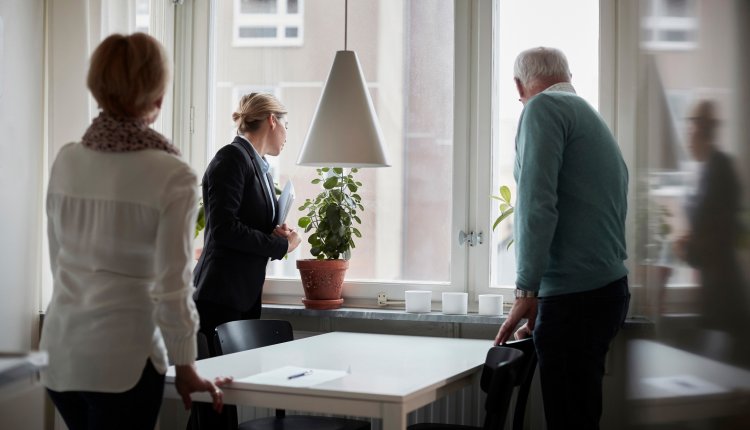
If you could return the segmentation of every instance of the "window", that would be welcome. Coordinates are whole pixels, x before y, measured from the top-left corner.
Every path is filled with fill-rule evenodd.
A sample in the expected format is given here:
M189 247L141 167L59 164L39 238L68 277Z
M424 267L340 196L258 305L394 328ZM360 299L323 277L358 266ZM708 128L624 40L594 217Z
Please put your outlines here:
M462 289L466 286L456 281L462 274L451 269L464 263L460 255L454 259L453 177L454 149L454 3L442 1L361 0L349 3L348 24L348 48L357 53L385 136L392 168L359 170L358 179L365 184L362 190L364 207L362 231L364 239L357 240L347 275L347 281L384 285L397 284L400 292L405 284ZM230 142L235 130L231 115L239 98L245 93L261 90L275 94L287 107L289 126L285 148L280 157L269 157L275 182L281 185L291 178L297 193L297 203L318 193L318 188L309 182L316 176L314 168L296 166L296 160L336 52L344 43L344 8L316 7L304 11L310 23L305 36L309 42L294 51L280 47L240 47L226 29L231 27L232 3L215 1L210 45L209 88L211 111L206 114L209 119L205 163L193 165L201 172L218 149ZM270 263L268 275L279 280L267 282L267 291L285 291L285 285L291 281L290 291L299 292L296 258L310 258L309 245L304 244L287 259ZM270 17L280 14L302 14L302 2L254 2L234 2L235 12ZM293 225L301 215L296 204L287 221Z
M238 47L267 46L299 46L303 45L304 0L234 0L234 7L231 12L233 17L233 45ZM225 8L224 2L219 2L218 7ZM225 10L221 17L227 16Z
M692 49L697 46L698 18L698 2L694 0L643 0L643 16L641 20L642 44L645 49L658 50L677 50Z
M595 0L562 8L556 1L525 1L359 0L348 4L348 48L357 52L384 133L392 167L360 170L365 210L363 214L362 239L356 240L344 290L348 303L372 303L379 290L393 297L402 297L404 289L427 289L439 294L443 291L467 291L473 295L512 287L514 276L513 254L500 243L506 237L490 231L496 208L489 196L502 184L512 184L513 139L520 108L512 79L512 61L520 50L541 44L562 48L569 57L577 90L596 107L599 95L599 2ZM270 157L274 179L281 186L289 179L293 181L299 202L318 193L318 187L309 183L315 176L314 168L296 166L296 160L336 52L343 47L344 9L311 3L305 11L305 45L291 51L280 45L238 45L237 14L269 17L289 12L289 4L275 1L226 3L218 1L195 5L194 58L208 58L208 68L193 68L195 96L205 90L205 100L197 96L193 101L196 134L189 149L194 168L201 173L217 150L230 142L235 130L230 117L240 95L260 89L276 94L289 110L286 148L278 158ZM302 294L295 260L310 257L308 245L304 242L288 259L270 263L264 292L270 297L298 297ZM482 233L482 243L472 246L458 244L461 231ZM557 19L542 20L536 12L543 8ZM303 214L293 209L287 221L293 224ZM518 20L519 15L534 16L535 20ZM203 40L209 41L203 53L200 49ZM296 10L302 15L302 1Z
M46 30L54 40L46 57L48 72L46 93L49 101L45 114L52 118L65 118L65 120L50 121L47 125L45 154L50 164L64 143L79 139L99 110L97 104L84 85L91 53L100 42L113 33L129 34L138 31L149 33L163 44L170 59L174 59L174 3L170 0L102 0L89 2L73 2L49 9ZM164 98L160 116L152 127L169 138L173 136L173 91L170 85ZM43 230L41 249L43 249L41 291L41 309L45 308L52 296L53 282L49 269L48 248L46 230ZM50 173L45 169L43 174L44 194ZM74 28L79 31L60 31ZM182 146L179 138L174 142Z
M150 25L150 0L136 0L135 9L135 31L140 32L148 33Z
M509 185L515 202L515 184L513 176L513 168L515 157L515 136L519 117L523 107L519 100L513 77L513 65L517 54L526 49L537 46L548 46L560 49L566 54L573 77L572 82L578 94L596 108L599 102L599 0L588 0L576 2L574 9L570 3L553 0L534 0L530 1L506 1L497 3L494 46L496 86L493 116L492 174L493 182L491 193L496 196L501 185ZM515 285L515 256L513 248L508 249L508 244L512 237L512 217L499 225L491 235L491 285L497 287ZM498 216L498 205L492 200L492 221ZM534 16L533 20L519 20L519 16ZM546 12L542 15L538 14L539 9ZM573 27L577 31L567 31Z

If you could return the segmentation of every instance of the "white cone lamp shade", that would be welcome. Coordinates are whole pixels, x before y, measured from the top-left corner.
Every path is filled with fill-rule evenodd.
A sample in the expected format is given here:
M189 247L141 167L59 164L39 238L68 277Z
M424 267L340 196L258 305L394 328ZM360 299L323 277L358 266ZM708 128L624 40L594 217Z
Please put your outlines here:
M367 167L389 167L383 143L382 133L358 59L355 52L345 50L337 52L330 72L298 158L297 164L306 166Z

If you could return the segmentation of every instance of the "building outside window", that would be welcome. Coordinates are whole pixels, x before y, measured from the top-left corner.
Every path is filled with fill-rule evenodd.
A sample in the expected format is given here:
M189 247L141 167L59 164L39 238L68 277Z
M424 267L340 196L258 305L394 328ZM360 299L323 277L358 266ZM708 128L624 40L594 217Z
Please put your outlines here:
M237 47L266 46L302 46L303 42L304 14L304 0L233 0L233 34L232 45ZM220 2L219 7L225 7L227 2Z
M655 50L684 50L696 48L698 40L698 0L643 0L642 9L643 16L641 20L642 45L644 49Z

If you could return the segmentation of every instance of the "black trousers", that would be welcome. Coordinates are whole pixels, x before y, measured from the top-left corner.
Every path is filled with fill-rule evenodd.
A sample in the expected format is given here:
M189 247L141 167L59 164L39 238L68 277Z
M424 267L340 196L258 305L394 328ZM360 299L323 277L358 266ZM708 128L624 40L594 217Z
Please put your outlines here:
M259 319L261 314L261 302L259 299L251 310L242 311L205 301L197 301L196 306L200 319L200 332L204 334L208 342L209 356L213 357L219 355L215 333L216 327L227 322L248 319ZM237 411L235 406L225 405L221 414L214 412L210 403L194 402L187 428L189 430L231 430L237 428Z
M534 333L534 339L539 361L540 376L547 429L552 430L564 429L593 430L599 429L599 422L602 411L602 380L605 369L605 359L610 343L621 327L627 314L630 297L626 276L603 287L586 292L539 298L538 311Z
M69 430L96 430L100 429L125 430L153 430L157 420L162 400L165 376L157 372L150 360L147 361L140 379L132 389L119 393L110 393L83 391L73 391L59 392L47 389L48 394L63 418Z

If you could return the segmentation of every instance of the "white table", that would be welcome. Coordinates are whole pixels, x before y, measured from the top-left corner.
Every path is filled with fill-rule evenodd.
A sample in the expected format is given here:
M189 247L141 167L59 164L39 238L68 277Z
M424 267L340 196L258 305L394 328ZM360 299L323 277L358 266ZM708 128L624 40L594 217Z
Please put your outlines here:
M682 422L709 418L747 414L750 407L750 371L713 360L682 350L656 342L645 340L635 340L628 343L629 382L628 395L632 408L632 415L636 424Z
M39 385L39 379L38 374L41 369L47 366L48 360L48 356L46 352L42 351L37 351L26 353L6 353L0 352L0 403L13 397L17 397Z
M235 382L223 388L225 403L365 417L382 418L384 430L405 429L408 413L468 384L476 382L492 340L484 340L334 332L196 362L200 375L208 378L230 375L237 379L275 370L285 366L349 371L345 376L310 387L291 387L281 381L279 385L263 385L244 382ZM174 368L170 368L166 378L165 397L178 399L174 384ZM209 401L208 395L199 393L193 399Z

